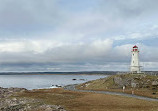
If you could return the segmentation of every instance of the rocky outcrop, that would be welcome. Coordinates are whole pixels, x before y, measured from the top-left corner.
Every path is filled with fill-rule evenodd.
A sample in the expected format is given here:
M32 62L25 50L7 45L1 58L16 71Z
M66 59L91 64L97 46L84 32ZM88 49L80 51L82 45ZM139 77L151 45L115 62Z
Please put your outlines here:
M118 85L118 87L129 86L131 86L134 82L134 80L130 78L126 78L119 76L121 77L114 77L114 79L113 80L116 85Z
M132 76L128 75L130 76L126 75L118 75L120 76L116 76L113 78L114 84L115 85L117 85L119 87L125 86L133 88L152 88L154 85L154 87L158 87L158 78L152 78L148 77L145 75L140 75L134 76L130 75Z
M152 81L152 86L158 86L158 81Z
M27 91L27 89L23 88L4 88L0 87L0 111L67 111L65 110L64 109L64 108L58 105L50 105L46 104L41 101L36 99L26 98L22 98L16 97L16 93L21 92Z
M14 94L14 93L27 91L27 89L23 88L12 88L14 87L8 88L4 88L0 87L0 98L5 98L10 96Z
M36 100L32 99L27 99L21 98L23 99L18 99L12 98L14 99L7 99L1 102L0 103L1 105L0 110L3 111L40 111L38 110L43 111L66 111L63 107L55 105L48 105Z

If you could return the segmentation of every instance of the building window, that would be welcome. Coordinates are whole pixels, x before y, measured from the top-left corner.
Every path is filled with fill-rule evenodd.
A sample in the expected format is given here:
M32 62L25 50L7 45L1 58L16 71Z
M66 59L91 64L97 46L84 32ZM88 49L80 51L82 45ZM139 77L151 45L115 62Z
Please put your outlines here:
M133 62L134 64L134 61Z

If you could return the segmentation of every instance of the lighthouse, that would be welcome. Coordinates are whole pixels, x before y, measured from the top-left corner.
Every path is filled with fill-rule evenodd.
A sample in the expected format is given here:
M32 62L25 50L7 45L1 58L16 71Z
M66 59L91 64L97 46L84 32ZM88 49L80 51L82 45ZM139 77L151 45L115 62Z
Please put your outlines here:
M133 73L141 73L140 69L139 58L139 51L137 46L135 45L132 49L132 53L131 64L130 71Z

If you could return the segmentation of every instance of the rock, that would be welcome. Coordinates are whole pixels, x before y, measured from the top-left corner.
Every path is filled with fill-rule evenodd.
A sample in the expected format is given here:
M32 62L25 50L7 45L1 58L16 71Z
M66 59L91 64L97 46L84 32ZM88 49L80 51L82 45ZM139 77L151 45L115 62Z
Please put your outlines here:
M142 78L138 77L133 78L136 80L140 80Z
M90 84L90 83L88 83L84 85L86 86L84 87L88 87Z
M45 104L42 102L36 99L20 98L15 98L17 97L11 98L9 97L11 96L18 92L23 92L28 90L24 88L12 88L14 87L8 88L4 88L0 87L0 111L25 111L32 110L39 111L37 110L46 111L66 111L63 107L55 105L49 105ZM62 86L58 85L56 86L60 87Z
M136 88L137 84L133 82L132 84L131 82L131 87L134 88Z
M8 97L14 94L14 93L27 91L27 89L23 88L12 88L14 87L8 88L4 88L0 87L0 98L3 98Z
M85 81L85 79L81 79L79 80Z
M54 85L57 87L63 87L60 85Z
M123 82L123 81L121 77L114 77L114 79L113 79L115 83L116 84L122 87L123 85L124 87Z
M45 105L42 105L35 109L42 109L44 111L66 111L64 108L59 105L60 106L54 105L49 105L43 104Z
M152 86L158 86L158 81L152 81Z
M13 99L7 99L0 101L0 111L25 111L32 110L39 111L37 110L48 111L67 111L61 106L54 105L50 105L44 104L45 103L39 101L39 100L34 99L18 98L19 99L15 98L11 98Z

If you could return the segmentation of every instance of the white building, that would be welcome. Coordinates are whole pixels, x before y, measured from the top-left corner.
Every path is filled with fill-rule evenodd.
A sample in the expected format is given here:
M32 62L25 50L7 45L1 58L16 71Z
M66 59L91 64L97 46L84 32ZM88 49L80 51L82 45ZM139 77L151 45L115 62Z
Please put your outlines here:
M132 55L131 64L130 71L133 73L141 73L140 67L141 67L139 63L139 51L137 46L135 45L132 50Z

